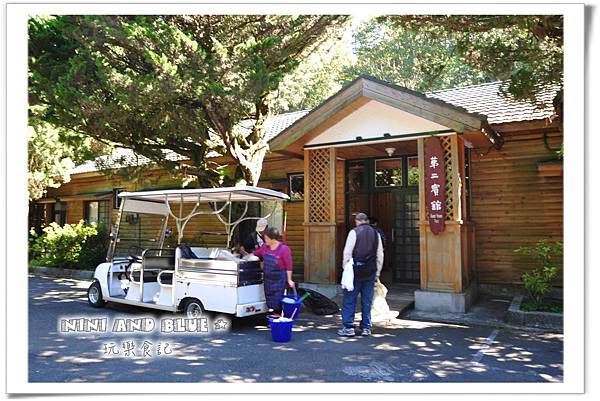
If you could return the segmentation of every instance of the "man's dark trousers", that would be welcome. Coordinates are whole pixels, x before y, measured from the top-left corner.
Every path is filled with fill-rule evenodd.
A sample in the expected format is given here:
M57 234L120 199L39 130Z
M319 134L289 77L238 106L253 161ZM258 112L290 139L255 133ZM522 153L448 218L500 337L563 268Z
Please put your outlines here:
M371 329L372 325L371 320L371 310L374 293L374 286L376 278L376 274L374 272L371 277L361 280L354 279L354 287L353 291L343 290L342 319L344 327L349 328L354 328L354 321L357 298L360 293L361 298L361 305L362 319L360 325L360 329Z

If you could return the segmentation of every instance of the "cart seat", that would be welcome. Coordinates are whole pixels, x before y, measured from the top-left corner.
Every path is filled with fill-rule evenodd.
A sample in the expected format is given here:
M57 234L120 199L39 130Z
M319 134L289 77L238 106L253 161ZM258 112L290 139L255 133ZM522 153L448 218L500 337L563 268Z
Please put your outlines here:
M155 282L157 281L157 277L160 270L145 270L144 273L144 282L146 283L151 282ZM139 282L140 280L140 272L136 270L131 273L131 275L134 280L134 281Z

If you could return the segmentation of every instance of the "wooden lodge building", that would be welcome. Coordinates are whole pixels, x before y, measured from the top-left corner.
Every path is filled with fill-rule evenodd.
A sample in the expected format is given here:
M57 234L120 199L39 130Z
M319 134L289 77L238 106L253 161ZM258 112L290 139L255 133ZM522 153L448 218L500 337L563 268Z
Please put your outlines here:
M292 198L286 205L286 241L293 250L295 275L303 282L330 285L338 283L341 273L341 253L347 232L353 227L353 215L360 211L376 218L386 237L385 262L382 278L385 283L417 283L421 288L415 292L416 307L425 310L466 311L479 284L520 284L521 274L531 268L531 260L514 253L515 248L534 244L538 239L563 240L563 192L562 161L556 155L562 144L562 128L547 119L553 114L551 90L538 98L546 106L536 107L528 102L508 100L499 94L500 82L476 85L427 93L419 93L367 76L361 76L314 109L273 116L265 124L271 152L265 158L260 185L288 193ZM75 223L82 219L112 224L117 214L116 194L120 191L180 187L182 182L163 169L149 165L148 160L121 149L117 155L103 157L108 170L100 169L94 161L75 167L69 183L48 191L47 195L32 207L30 224L40 226L50 222ZM222 237L198 234L185 239L195 245L222 246ZM135 179L118 172L119 168L134 164L144 166ZM205 232L221 230L216 220L202 222ZM433 164L441 170L434 173Z

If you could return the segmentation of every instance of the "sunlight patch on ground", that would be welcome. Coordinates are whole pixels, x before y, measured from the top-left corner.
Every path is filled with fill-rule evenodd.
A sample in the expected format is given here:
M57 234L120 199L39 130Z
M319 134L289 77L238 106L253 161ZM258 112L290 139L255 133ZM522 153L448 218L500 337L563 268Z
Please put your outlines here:
M48 351L44 351L38 354L37 355L41 357L48 357L56 354L59 352L55 351L47 350Z
M71 356L63 356L65 357L61 357L54 360L55 362L64 363L64 362L77 364L94 363L103 362L103 360L102 359L94 358L90 358Z
M388 321L387 321L384 327L389 328L399 328L422 329L439 327L456 328L461 328L465 329L469 327L462 325L444 323L430 322L419 321L413 320L393 319Z
M554 383L559 383L563 381L561 380L560 380L550 375L541 373L543 374L539 374L539 376L546 380L546 381Z
M280 346L275 346L272 348L278 350L283 351L299 351L296 348L283 345L278 345Z
M222 379L227 382L232 383L252 383L256 382L256 380L247 378L245 379L240 376L236 375L221 375Z
M383 343L374 347L374 349L379 350L394 351L401 350L410 349L410 347L404 346L399 346L393 345L389 343Z
M380 362L373 361L367 365L352 366L344 367L343 370L344 373L350 376L358 376L364 379L371 381L394 381L394 369L391 365Z

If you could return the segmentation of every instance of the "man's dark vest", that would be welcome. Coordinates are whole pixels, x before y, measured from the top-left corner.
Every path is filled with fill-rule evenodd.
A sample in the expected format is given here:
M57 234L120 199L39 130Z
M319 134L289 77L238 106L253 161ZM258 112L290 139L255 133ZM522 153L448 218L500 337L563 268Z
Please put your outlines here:
M354 262L354 274L357 279L366 279L376 272L376 260L378 245L378 232L368 224L362 224L354 228L356 236L356 242L352 254Z

